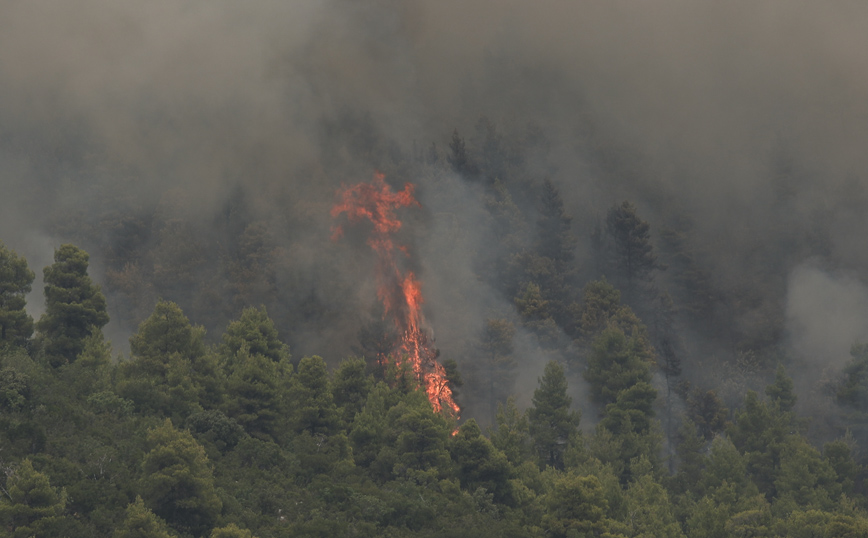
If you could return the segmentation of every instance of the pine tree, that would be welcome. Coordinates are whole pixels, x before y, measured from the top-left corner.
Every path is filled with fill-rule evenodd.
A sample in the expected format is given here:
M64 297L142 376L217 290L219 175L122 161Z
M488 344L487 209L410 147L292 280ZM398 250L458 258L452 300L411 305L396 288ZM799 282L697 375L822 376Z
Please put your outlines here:
M571 473L560 476L553 486L552 490L545 498L546 511L542 518L542 526L547 536L559 538L568 538L574 536L600 536L612 538L623 538L621 525L607 517L609 506L603 487L596 476L578 476Z
M14 345L24 345L33 333L33 320L25 310L26 300L25 295L30 292L35 275L28 267L26 260L0 242L0 343L10 343Z
M138 331L130 339L132 360L122 363L119 368L120 379L117 390L124 397L134 401L139 410L183 419L189 414L204 407L211 408L219 406L223 396L223 388L216 357L208 351L204 343L205 329L199 326L193 326L177 304L162 300L157 303L152 314L139 327Z
M571 231L572 217L568 216L564 208L564 204L558 189L549 179L544 179L539 202L539 218L537 222L537 233L536 250L539 255L554 260L558 265L561 271L567 270L566 264L573 262L576 240Z
M480 351L483 357L483 370L487 378L487 401L492 424L495 420L497 407L503 402L511 392L514 381L515 360L512 356L513 350L513 338L516 330L510 321L503 319L487 319L480 340Z
M234 356L234 367L226 382L226 389L223 406L227 416L237 421L249 435L263 439L278 440L281 433L281 419L283 415L282 392L291 371L291 365L287 362L278 364L261 354L250 355L245 345Z
M581 413L569 410L572 400L567 394L567 380L562 366L555 361L551 361L546 364L544 372L532 399L533 406L528 411L529 431L537 453L541 467L551 466L560 469L564 467L563 455L569 441L577 432Z
M776 372L774 383L766 387L765 392L778 407L782 412L788 412L792 410L797 400L797 397L794 392L792 379L787 375L783 365L778 365Z
M659 268L656 255L650 240L650 224L640 219L635 206L626 200L619 206L612 207L607 214L605 230L609 241L607 251L610 276L624 293L624 299L627 304L634 305L649 294L654 278L654 271Z
M305 431L312 435L330 435L336 433L340 422L337 408L330 390L328 368L323 359L317 356L303 358L300 362L293 380L289 398L294 427L295 431Z
M450 154L446 158L455 173L463 175L469 173L471 166L467 159L467 149L465 146L464 139L458 135L458 128L452 131L452 138L449 144L449 148Z
M54 257L55 263L44 269L46 311L37 323L36 328L44 343L44 350L50 364L55 367L74 361L84 347L84 340L95 330L99 330L108 323L109 317L106 311L106 300L99 287L93 283L87 273L89 257L86 252L70 244L65 244L55 251Z
M4 493L0 498L0 521L9 534L10 538L27 538L31 537L46 538L57 535L57 529L61 527L67 500L66 491L51 486L47 475L35 470L30 459L25 459L17 468L7 484Z
M616 327L611 327L602 331L593 343L591 355L588 359L588 367L584 374L585 379L589 382L593 399L602 404L614 403L622 392L640 382L649 383L651 379L650 367L647 361L643 359L642 342L637 338L627 338L622 330Z
M672 512L672 504L666 490L655 480L651 471L651 464L647 459L643 458L634 466L637 476L627 489L626 494L627 508L629 515L629 522L632 529L630 536L643 536L658 538L685 538Z
M151 450L145 455L142 465L143 476L139 490L146 506L175 529L199 536L212 527L222 508L222 502L218 496L209 462L202 446L198 444L189 432L176 430L168 419L161 425L148 431L147 438Z
M333 399L338 408L339 413L345 426L351 424L356 415L362 411L367 397L374 385L372 375L368 374L364 360L355 358L343 360L332 376L330 387Z
M499 403L496 418L496 430L490 434L492 444L504 453L513 465L518 466L529 459L531 446L527 414L519 412L515 402L515 398L511 395L504 404Z
M290 358L288 346L280 340L276 329L264 306L260 308L248 308L244 309L239 319L230 323L223 335L222 340L221 353L228 362L241 348L245 344L250 355L261 355L276 363Z
M127 507L124 520L120 527L112 534L112 538L172 538L173 535L164 521L156 516L153 512L146 507L141 496L137 496L134 502Z
M495 502L510 504L514 503L512 487L510 480L512 473L508 460L505 454L493 446L491 442L483 436L480 428L474 419L470 419L462 425L457 434L451 438L450 451L453 460L457 466L457 475L463 489L472 492L481 487L492 494Z

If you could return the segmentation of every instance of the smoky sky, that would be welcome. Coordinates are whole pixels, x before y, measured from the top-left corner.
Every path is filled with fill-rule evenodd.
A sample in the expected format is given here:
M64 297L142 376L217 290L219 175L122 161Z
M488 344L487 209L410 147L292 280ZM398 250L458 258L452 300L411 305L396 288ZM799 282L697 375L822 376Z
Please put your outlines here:
M822 258L822 266L862 279L858 271L868 265L865 181L868 170L868 35L864 30L868 4L852 1L821 3L802 1L729 2L457 1L130 1L84 0L73 3L7 0L0 7L0 237L38 269L50 262L52 249L70 238L57 234L53 220L58 214L105 212L116 204L156 204L162 211L205 220L239 192L267 220L281 223L301 281L314 282L326 263L357 306L366 303L372 281L358 262L365 254L329 242L329 208L339 185L369 179L374 168L390 171L389 151L409 152L435 144L443 151L454 128L468 137L482 114L506 132L536 125L545 132L550 151L529 169L555 181L577 225L589 223L615 202L631 198L654 226L679 213L693 220L695 248L726 286L763 274L785 297L789 284L821 294L827 282L792 271L807 259ZM418 183L428 225L412 241L432 291L427 304L432 324L441 324L440 346L469 339L484 317L510 310L511 304L474 279L471 257L487 238L473 233L485 222L479 194L458 179L407 178ZM602 147L624 156L614 168L600 169L592 155ZM797 320L804 294L789 301Z

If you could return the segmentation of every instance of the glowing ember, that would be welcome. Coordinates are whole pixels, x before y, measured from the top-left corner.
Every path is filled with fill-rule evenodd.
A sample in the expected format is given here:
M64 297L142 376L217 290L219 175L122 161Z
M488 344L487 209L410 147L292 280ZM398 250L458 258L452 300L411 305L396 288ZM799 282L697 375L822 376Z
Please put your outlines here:
M363 183L344 188L338 193L339 201L330 211L333 218L345 213L350 223L368 220L374 225L367 243L377 254L377 294L384 307L384 315L392 318L401 336L400 346L394 357L379 357L379 361L393 360L397 365L406 359L422 384L435 411L439 412L444 409L457 418L460 410L453 399L443 366L436 361L437 353L423 328L425 324L421 309L423 301L420 283L410 271L404 272L399 268L396 258L397 250L407 255L406 247L395 245L391 236L403 226L394 212L400 207L419 206L413 195L415 187L407 182L401 192L394 192L386 182L382 173L376 172L371 183ZM342 226L335 226L332 239L339 239L343 233Z

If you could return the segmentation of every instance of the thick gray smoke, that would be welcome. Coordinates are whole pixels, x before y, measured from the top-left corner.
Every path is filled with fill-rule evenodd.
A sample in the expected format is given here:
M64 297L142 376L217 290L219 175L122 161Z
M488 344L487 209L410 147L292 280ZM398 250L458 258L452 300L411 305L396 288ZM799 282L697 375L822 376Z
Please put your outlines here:
M493 248L484 235L482 196L456 178L403 177L398 156L426 152L433 142L444 155L453 128L470 138L481 114L505 133L524 132L531 123L546 135L548 154L525 163L530 173L550 177L561 190L583 246L594 220L615 202L632 199L656 229L676 217L692 221L691 244L721 290L765 289L769 296L744 299L753 308L745 326L786 314L793 328L793 347L806 357L839 356L856 336L859 316L837 325L817 313L831 304L859 309L860 295L843 291L863 283L794 267L817 257L836 274L863 274L868 262L863 233L868 227L868 104L868 34L864 30L868 4L857 2L764 1L700 2L669 0L654 2L398 1L130 1L84 0L74 3L10 0L0 6L0 239L28 258L37 273L50 262L52 248L70 240L86 247L108 233L95 215L153 213L203 235L238 200L274 233L295 270L279 278L279 285L303 290L330 308L330 334L298 331L295 353L319 353L339 360L372 299L365 250L329 242L329 211L337 185L367 180L375 167L399 181L418 181L426 214L413 242L429 286L428 313L443 349L460 349L488 317L510 311L511 303L474 277L471 258L481 248ZM114 321L114 341L124 340L156 298L148 296L132 319ZM97 281L109 261L93 255ZM34 292L30 308L38 314L40 298Z
M830 274L810 265L803 265L796 268L790 276L788 299L786 310L789 330L794 355L807 363L826 368L839 369L849 357L850 346L855 343L864 343L868 338L868 286L851 277Z

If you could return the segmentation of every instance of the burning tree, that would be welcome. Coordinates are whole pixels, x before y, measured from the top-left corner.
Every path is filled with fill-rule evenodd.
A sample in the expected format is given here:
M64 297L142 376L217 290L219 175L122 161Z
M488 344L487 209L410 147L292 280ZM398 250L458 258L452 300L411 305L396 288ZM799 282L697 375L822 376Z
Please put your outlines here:
M414 185L405 183L403 190L396 192L385 182L385 176L377 171L371 183L361 183L341 189L338 194L338 201L330 213L335 218L345 213L350 223L368 220L374 225L367 242L377 256L376 274L377 296L383 307L383 319L391 319L395 325L400 339L398 351L389 356L376 357L382 364L392 361L398 366L407 361L422 384L435 411L445 410L457 417L460 411L452 396L444 368L436 359L438 354L425 327L425 321L421 308L423 301L421 285L412 271L402 269L398 264L397 251L409 257L406 247L395 244L393 234L403 226L395 211L401 207L420 206L414 195ZM343 227L339 225L334 228L333 240L339 239L343 233Z

